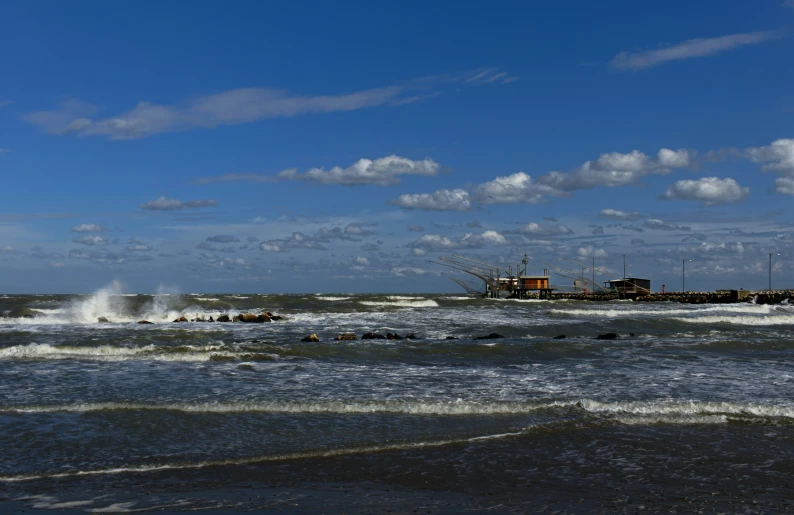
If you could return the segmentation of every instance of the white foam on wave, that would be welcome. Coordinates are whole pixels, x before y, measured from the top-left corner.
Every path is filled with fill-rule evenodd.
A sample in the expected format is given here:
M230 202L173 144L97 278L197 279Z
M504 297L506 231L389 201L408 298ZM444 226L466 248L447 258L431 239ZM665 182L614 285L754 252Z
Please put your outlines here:
M391 413L413 415L440 415L445 416L470 415L526 414L549 408L575 406L574 402L529 403L500 401L488 402L466 401L413 401L375 400L354 402L338 400L340 401L294 401L278 402L260 401L225 403L169 403L163 404L141 403L82 403L63 405L21 406L10 406L0 407L0 413L32 413L73 412L87 412L124 410L175 411L194 413L315 413L358 414Z
M589 309L550 309L549 313L554 314L607 318L616 317L624 317L628 315L655 316L698 315L704 313L739 313L759 315L766 315L774 312L779 308L771 305L733 304L710 305L706 307L676 308L648 304L642 308L608 309L593 308Z
M399 307L410 308L433 307L439 307L439 305L436 301L427 299L421 300L405 300L383 301L360 301L360 304L368 306L379 307Z
M200 301L220 301L220 299L212 297L195 297L195 300Z
M319 300L332 302L349 300L351 298L349 297L325 296L317 296L316 298Z
M194 362L207 361L220 357L234 358L236 354L222 345L182 346L177 349L164 348L153 345L149 345L142 347L123 347L104 345L92 347L70 346L55 346L48 344L33 344L13 346L0 349L0 360L74 360L115 361L138 360L142 359L156 361L177 361Z
M633 415L653 417L668 416L675 416L684 417L688 416L715 415L751 416L767 418L783 418L794 419L794 405L768 405L746 402L681 401L675 400L645 401L604 402L588 399L582 399L579 404L586 411L593 413L600 413L622 415Z
M751 316L704 316L685 318L673 318L674 320L688 323L705 324L715 324L720 323L749 326L794 325L794 314L789 315Z

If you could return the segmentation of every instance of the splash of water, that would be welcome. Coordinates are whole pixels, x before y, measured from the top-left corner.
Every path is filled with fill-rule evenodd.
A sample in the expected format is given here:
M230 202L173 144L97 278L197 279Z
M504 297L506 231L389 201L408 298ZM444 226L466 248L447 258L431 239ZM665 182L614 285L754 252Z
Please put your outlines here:
M79 323L95 323L101 317L125 316L126 310L125 301L125 297L121 296L123 289L122 282L115 280L108 285L98 290L86 298L74 301L68 310L68 317L72 322Z

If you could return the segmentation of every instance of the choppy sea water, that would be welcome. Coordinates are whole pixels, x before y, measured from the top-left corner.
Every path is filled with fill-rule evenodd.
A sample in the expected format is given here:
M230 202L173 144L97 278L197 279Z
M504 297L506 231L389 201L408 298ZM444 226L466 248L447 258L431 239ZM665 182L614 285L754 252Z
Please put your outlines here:
M317 498L336 499L339 508L354 512L351 497L334 497L331 486L346 485L372 492L423 492L435 511L443 511L444 496L465 495L468 509L489 509L485 495L510 496L496 511L528 510L542 494L580 503L582 510L624 508L634 495L650 506L686 506L686 497L725 496L731 503L790 509L794 480L794 307L790 305L687 305L663 303L489 300L450 295L270 295L240 294L122 295L111 288L90 296L0 295L0 344L0 508L85 511L191 510L261 508L297 510L297 504L281 500L306 496L306 484L327 492ZM265 311L286 317L270 324L172 323L180 315L192 318ZM333 341L338 332L416 333L416 340ZM229 489L250 488L255 476L257 489L274 488L270 504L229 494ZM394 494L393 508L409 504L395 493L371 497L359 510L377 512L382 499ZM322 338L318 344L299 341L311 332ZM594 339L606 331L620 334L617 340ZM473 340L496 331L505 339Z

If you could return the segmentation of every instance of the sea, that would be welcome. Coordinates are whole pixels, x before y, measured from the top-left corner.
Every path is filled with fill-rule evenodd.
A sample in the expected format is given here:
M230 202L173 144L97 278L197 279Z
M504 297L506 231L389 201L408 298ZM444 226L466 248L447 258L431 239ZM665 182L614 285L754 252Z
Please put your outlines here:
M200 293L126 294L115 283L91 295L0 295L0 513L248 512L327 513L612 513L665 512L782 513L794 510L794 306L745 303L709 305L621 301L600 302L483 299L451 294L220 294ZM265 312L284 317L268 323L172 322L181 315L192 319ZM397 334L401 338L360 340L365 332ZM358 340L336 341L339 333L356 333ZM315 333L319 342L300 341ZM597 338L615 332L615 339Z

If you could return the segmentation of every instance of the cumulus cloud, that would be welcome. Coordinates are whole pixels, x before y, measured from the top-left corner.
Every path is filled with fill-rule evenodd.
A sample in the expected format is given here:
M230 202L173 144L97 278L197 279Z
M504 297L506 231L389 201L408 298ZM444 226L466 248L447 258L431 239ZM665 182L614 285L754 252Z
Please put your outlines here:
M427 251L421 248L413 248L412 250L412 254L415 256L420 257L426 255Z
M605 187L611 188L639 183L642 177L649 175L665 175L673 169L695 166L696 152L686 149L673 150L662 147L653 158L637 150L627 153L614 152L602 154L594 161L587 161L578 168L570 172L551 171L535 178L523 172L501 176L468 189L439 190L431 194L404 194L389 203L409 209L466 211L470 209L473 202L484 204L535 204L543 202L548 196L563 197L571 195L573 191Z
M794 177L784 177L776 179L775 183L777 192L783 194L790 195L794 195Z
M141 209L157 211L170 211L208 207L213 207L217 206L216 200L212 199L199 200L183 201L175 199L170 199L162 196L154 200L147 201L139 206Z
M608 253L602 248L596 248L592 246L586 246L578 248L577 253L578 257L583 258L604 258L608 257Z
M416 241L409 244L409 247L417 248L425 250L443 250L455 248L458 246L450 238L436 234L427 234L424 235Z
M357 265L364 266L369 266L370 264L369 260L365 257L359 257L356 257L355 261Z
M461 189L450 190L446 189L442 189L430 194L403 194L388 203L407 209L436 210L459 211L468 211L471 207L471 203L468 191Z
M473 193L475 200L485 204L536 204L542 202L545 195L565 195L554 188L534 182L530 176L523 172L519 172L508 176L500 177L476 186Z
M781 37L784 33L779 30L771 30L748 33L741 33L712 38L701 38L688 40L669 47L654 50L642 51L633 53L623 52L617 55L611 62L612 68L638 70L652 67L666 62L713 55L743 46L757 44Z
M538 178L537 182L555 191L565 192L600 187L606 187L610 188L639 183L640 179L648 175L663 175L668 173L673 169L691 166L696 155L694 151L684 149L672 150L663 148L658 151L655 159L637 150L627 153L612 152L603 154L594 161L587 161L579 168L571 172L561 172L553 171L543 176Z
M103 232L107 230L106 228L100 225L94 224L80 224L72 227L72 232L82 233L99 232Z
M344 229L344 233L348 235L357 236L366 236L374 234L374 232L369 230L365 228L360 224L352 223L347 225Z
M408 247L425 251L438 251L459 248L479 248L491 246L503 246L509 243L501 233L491 230L487 230L480 234L467 233L462 237L454 240L447 237L436 234L426 234L414 242L408 244ZM424 253L418 253L414 252L414 255L424 255Z
M101 236L87 236L82 236L73 238L73 242L85 245L92 246L106 246L109 242L107 239Z
M489 246L500 246L507 245L508 242L503 235L493 230L488 230L478 235L470 233L465 234L460 243L467 247L479 248Z
M776 180L776 191L783 194L794 195L794 139L780 139L767 146L757 147L752 147L745 149L745 155L754 162L762 164L762 170L767 171L773 171L784 176Z
M293 232L291 236L287 238L279 240L271 240L260 243L260 250L270 252L288 252L294 249L327 250L328 249L319 242L317 238L300 232Z
M668 223L658 219L649 219L644 222L643 227L654 230L666 230L664 231L682 230L686 231L691 230L691 227L685 226L680 226L677 224L672 223Z
M662 198L669 200L675 199L684 200L696 200L707 206L740 202L750 193L749 188L740 186L733 178L720 179L716 177L707 177L696 180L678 180L666 190Z
M517 230L520 234L536 236L559 236L572 234L574 232L564 225L559 223L553 224L539 224L534 222L530 222Z
M641 214L637 212L626 212L618 210L612 209L602 209L597 216L600 218L606 219L623 220L636 220L642 218Z

